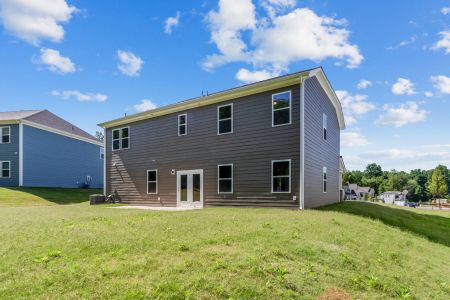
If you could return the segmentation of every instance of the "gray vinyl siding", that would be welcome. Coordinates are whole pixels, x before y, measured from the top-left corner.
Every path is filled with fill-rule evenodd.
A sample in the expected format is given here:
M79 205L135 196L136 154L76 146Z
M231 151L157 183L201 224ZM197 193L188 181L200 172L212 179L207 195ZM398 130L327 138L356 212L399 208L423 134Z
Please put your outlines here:
M317 79L314 77L305 81L305 118L304 122L305 134L305 152L304 157L305 171L305 208L311 208L334 203L339 201L339 175L340 130L336 112L331 102L323 89ZM327 115L328 121L327 140L323 140L323 112ZM323 167L327 167L327 193L323 193Z
M129 124L130 128L130 149L112 151L111 147L112 127L106 131L106 194L116 191L123 202L160 206L176 206L176 175L171 175L171 170L183 170L204 169L204 206L225 205L273 206L299 207L298 197L299 183L299 84L290 87L252 95L214 105L210 105ZM272 128L272 94L290 90L292 94L292 124ZM291 193L276 194L271 192L271 160L291 159ZM217 194L217 164L230 164L234 165L234 194ZM217 107L229 103L233 103L233 134L217 135ZM158 169L158 195L147 195L146 184L146 171L150 169ZM178 114L187 113L187 135L178 137ZM293 195L297 200L293 202Z
M9 126L11 131L10 139L10 143L6 143L4 144L0 143L0 161L10 161L11 170L10 173L10 178L0 178L0 187L11 186L19 186L19 125L15 124L10 125L0 125L2 127Z

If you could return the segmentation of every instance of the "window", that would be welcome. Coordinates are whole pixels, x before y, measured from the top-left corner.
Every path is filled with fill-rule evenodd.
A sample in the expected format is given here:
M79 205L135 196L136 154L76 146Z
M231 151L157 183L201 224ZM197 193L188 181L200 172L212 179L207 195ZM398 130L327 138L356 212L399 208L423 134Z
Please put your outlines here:
M112 149L114 150L127 149L129 148L129 127L123 127L125 128L114 129L112 132Z
M291 171L291 160L279 160L275 161L272 161L272 193L290 193Z
M1 161L0 164L1 169L0 178L10 178L10 170L11 166L10 161Z
M326 140L327 140L327 116L324 112L323 117L323 139Z
M187 114L181 114L183 115L178 115L178 134L179 136L188 134L187 133Z
M291 91L286 91L288 92L284 92L272 95L272 125L273 127L282 125L286 125L291 124Z
M218 135L230 133L234 132L233 131L233 107L232 103L227 105L221 106L218 107Z
M227 164L225 165L218 165L218 193L233 193L233 164Z
M0 143L10 143L10 128L9 126L7 127L0 127L0 131L1 137Z
M327 191L327 168L325 167L323 167L323 193L326 193Z
M104 159L105 155L105 149L102 147L100 147L100 159Z
M156 194L158 193L157 182L157 170L148 170L147 173L147 193L150 194Z

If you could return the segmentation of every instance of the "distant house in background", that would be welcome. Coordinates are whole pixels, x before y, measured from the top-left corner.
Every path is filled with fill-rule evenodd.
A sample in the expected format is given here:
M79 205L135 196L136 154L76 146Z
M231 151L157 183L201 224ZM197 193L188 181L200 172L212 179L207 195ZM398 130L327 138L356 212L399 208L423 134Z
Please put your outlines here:
M345 199L348 200L359 200L367 198L365 197L373 198L375 195L375 191L373 188L369 187L360 187L356 184L350 184L348 183L345 188Z
M103 184L103 164L104 154L103 144L93 136L46 110L27 110L29 111L0 112L0 186L61 187L90 187L101 188Z
M380 199L385 203L389 204L393 204L401 206L403 206L406 204L408 191L404 190L406 191L401 192L397 191L387 191L383 193L380 195Z

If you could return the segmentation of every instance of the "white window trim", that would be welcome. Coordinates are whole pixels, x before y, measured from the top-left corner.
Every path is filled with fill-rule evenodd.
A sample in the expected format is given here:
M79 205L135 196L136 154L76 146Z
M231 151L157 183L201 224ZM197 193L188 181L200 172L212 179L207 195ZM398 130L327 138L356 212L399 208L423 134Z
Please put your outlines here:
M0 144L10 144L11 142L11 126L1 126L0 129ZM9 135L8 133L9 138L9 142L5 143L3 143L3 130L4 128L8 128Z
M233 103L229 103L231 104L222 105L217 107L217 135L221 135L232 134L234 131L234 112ZM230 132L222 133L219 132L220 128L220 121L225 121L227 120L231 120L231 130ZM231 116L230 118L220 119L220 114L219 112L221 107L228 107L226 106L231 106Z
M11 161L0 161L0 179L10 179L11 177ZM3 170L7 170L5 169L3 169L3 163L4 163L7 162L9 167L8 169L9 173L9 176L7 177L3 177Z
M271 107L272 111L272 127L277 127L281 126L290 125L292 124L292 93L289 89L289 91L284 91L279 93L273 94L272 95ZM284 94L287 93L289 94L289 107L285 108L278 109L274 109L274 105L273 104L274 100L274 96L281 95L279 94ZM289 109L289 123L275 125L274 122L274 112L282 110L287 110L285 109Z
M149 169L151 170L147 170L147 194L154 194L152 195L158 194L158 170L156 169ZM148 185L150 182L152 183L156 183L156 192L152 193L150 193L148 189ZM150 181L149 180L149 172L152 172L153 170L156 174L156 181Z
M233 194L234 192L234 168L233 164L219 164L217 167L217 190L218 194ZM231 192L220 192L220 180L229 180L231 179ZM220 167L222 167L223 166L231 166L231 176L233 177L229 178L220 178Z
M327 131L328 118L326 114L324 112L323 114L323 125L322 136L323 140L325 140L326 141L328 137L328 129ZM326 131L326 135L325 133Z
M286 193L291 193L291 187L292 183L291 174L291 168L292 164L291 159L283 159L281 160L272 160L271 163L271 193L276 194ZM273 179L276 177L288 177L286 176L273 176L273 164L277 162L284 162L288 161L289 163L289 191L279 192L273 190Z
M131 135L130 126L124 126L126 127L116 128L112 130L111 131L111 147L112 151L117 151L121 150L130 149L131 141ZM128 147L126 148L122 148L122 138L123 140L122 134L122 130L126 128L128 128ZM113 145L115 140L119 140L119 147L118 149L114 149ZM114 131L118 130L119 130L119 139L115 139L113 138L114 134Z
M182 136L187 135L187 113L182 114L178 115L178 136ZM181 116L185 116L185 122L184 124L180 124L180 118ZM181 126L185 126L185 132L184 134L180 134L180 128Z
M327 193L327 190L325 190L325 181L328 189L328 180L327 167L323 167L322 180L322 187L323 193ZM326 179L325 180L324 175L326 175Z
M105 149L103 147L99 147L99 155L101 160L103 160L105 157ZM102 156L103 154L103 158Z

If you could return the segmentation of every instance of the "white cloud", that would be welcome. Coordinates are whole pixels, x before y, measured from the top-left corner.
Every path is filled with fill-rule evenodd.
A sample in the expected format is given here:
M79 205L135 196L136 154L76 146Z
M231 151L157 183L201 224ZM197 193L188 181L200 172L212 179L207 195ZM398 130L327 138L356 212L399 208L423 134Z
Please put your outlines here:
M123 74L127 76L134 77L139 76L144 62L141 58L130 51L117 50L117 57L119 61L118 68L121 72Z
M368 80L362 79L358 82L357 87L357 89L361 90L362 89L366 89L368 87L372 86L372 82Z
M392 92L396 95L411 95L415 94L414 85L409 79L402 78L398 78L397 82L392 86Z
M439 34L442 38L434 44L432 48L430 49L437 50L443 49L445 52L445 54L450 54L450 29L449 31L445 31L439 32Z
M77 90L69 90L61 91L55 90L51 92L51 96L59 97L63 99L67 99L74 98L78 101L83 102L105 102L108 98L108 96L103 94L97 93L83 93Z
M63 39L65 32L62 23L67 23L71 18L73 13L77 11L76 7L68 5L65 0L0 0L0 18L6 31L17 37L37 46L41 40L49 40L53 42L58 42Z
M433 76L430 78L431 80L434 84L434 86L440 93L445 94L450 94L450 77L448 77L443 75L439 75L437 76Z
M347 132L342 132L341 135L341 145L344 147L348 148L361 147L369 145L370 143L360 132L356 131L349 131Z
M433 92L429 91L425 91L424 93L425 97L429 98L434 96Z
M450 14L450 7L444 7L441 9L441 13L445 15Z
M257 70L268 70L280 73L286 70L291 62L303 60L311 60L318 62L331 57L341 60L345 60L348 68L355 68L362 62L363 58L357 46L348 42L350 32L344 28L346 21L342 19L336 19L331 17L319 16L313 11L307 8L295 9L286 14L280 13L296 4L292 1L263 1L261 6L273 8L268 14L270 18L261 17L257 19L254 5L251 0L220 0L218 11L210 11L207 18L211 33L211 39L218 48L219 53L207 57L203 63L203 69L210 70L230 62L244 62L250 64ZM248 41L243 38L248 36Z
M179 24L180 17L180 13L178 10L175 17L170 17L165 20L165 33L170 35L172 32L173 28L178 26Z
M410 39L404 40L402 40L399 44L395 46L391 46L387 47L387 50L395 50L399 48L403 47L407 45L415 43L418 39L418 36L416 35L414 35L409 38Z
M408 124L420 122L425 121L427 117L428 112L422 109L419 109L419 105L415 102L408 102L401 105L397 107L387 104L383 106L383 112L375 122L376 125L392 125L396 127L401 127Z
M435 168L439 164L450 165L450 144L435 144L433 145L422 145L414 147L404 148L395 148L373 151L361 154L360 156L369 161L374 161L378 162L386 169L396 169L409 171L409 170L418 168L427 169Z
M337 90L336 93L341 103L345 118L346 124L350 126L357 122L357 118L375 109L375 105L372 103L367 101L368 97L365 95L358 94L354 95L351 94L345 90Z
M155 109L157 107L152 100L147 99L143 99L140 103L133 105L133 109L138 112L142 112Z
M251 0L219 0L219 11L209 11L207 18L211 31L211 40L215 43L221 54L209 55L204 62L203 67L208 70L228 62L237 61L244 61L248 60L248 56L245 52L247 46L241 38L241 31L244 30L254 29L256 25L255 12L255 8Z
M245 83L251 83L268 79L275 77L279 75L279 73L267 71L268 70L254 71L250 71L247 69L243 68L239 69L239 70L236 75L236 79Z
M58 50L44 48L40 50L40 57L35 63L47 66L49 70L62 74L71 73L75 72L76 70L75 64L67 57L62 56Z

